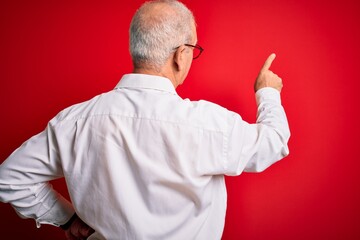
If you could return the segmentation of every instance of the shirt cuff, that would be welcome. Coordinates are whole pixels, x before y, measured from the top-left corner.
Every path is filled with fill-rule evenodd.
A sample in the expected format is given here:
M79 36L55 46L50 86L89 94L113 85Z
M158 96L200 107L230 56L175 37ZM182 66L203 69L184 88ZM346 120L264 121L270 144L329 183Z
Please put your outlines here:
M50 210L36 220L36 224L38 228L43 224L48 224L53 225L58 227L68 222L70 218L74 215L75 211L72 205L72 204L59 194L57 194L58 196L57 200Z
M256 97L256 101L257 105L260 105L261 102L268 101L275 102L281 105L281 101L280 92L274 88L270 87L265 87L258 90L255 95Z

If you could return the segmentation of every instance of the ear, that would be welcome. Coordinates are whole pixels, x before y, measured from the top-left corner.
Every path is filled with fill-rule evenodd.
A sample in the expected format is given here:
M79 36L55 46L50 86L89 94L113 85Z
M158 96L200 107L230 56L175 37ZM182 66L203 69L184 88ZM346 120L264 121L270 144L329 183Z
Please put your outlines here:
M180 46L176 51L174 54L173 60L173 64L176 71L182 71L185 65L185 50L186 50L185 46Z

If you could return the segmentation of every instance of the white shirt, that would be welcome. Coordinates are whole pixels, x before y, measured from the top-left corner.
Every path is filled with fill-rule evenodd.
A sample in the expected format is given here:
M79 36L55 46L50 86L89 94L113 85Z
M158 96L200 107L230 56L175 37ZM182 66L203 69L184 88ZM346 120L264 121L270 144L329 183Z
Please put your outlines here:
M288 154L287 142L290 134L285 113L281 104L279 91L271 88L260 89L256 94L258 109L257 124L246 123L239 115L220 106L206 101L189 101L179 97L169 79L156 76L136 74L128 74L123 77L115 89L95 97L89 101L72 106L64 110L51 120L44 131L28 140L11 155L0 167L0 201L10 202L21 216L34 218L39 226L44 223L56 225L64 224L73 214L73 206L79 216L96 231L89 239L220 239L223 231L227 199L224 175L238 175L243 171L260 172ZM54 191L47 182L53 178L65 177L72 202L72 205Z

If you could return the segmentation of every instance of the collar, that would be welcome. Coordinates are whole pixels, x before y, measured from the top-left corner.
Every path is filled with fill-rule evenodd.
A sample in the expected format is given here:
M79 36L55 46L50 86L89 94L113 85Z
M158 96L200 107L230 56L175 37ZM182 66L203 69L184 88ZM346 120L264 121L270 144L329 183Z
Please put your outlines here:
M135 88L150 89L168 92L173 94L177 94L173 85L171 81L167 78L159 76L142 74L135 74L131 73L133 74L124 74L120 81L116 86L116 89L123 88Z

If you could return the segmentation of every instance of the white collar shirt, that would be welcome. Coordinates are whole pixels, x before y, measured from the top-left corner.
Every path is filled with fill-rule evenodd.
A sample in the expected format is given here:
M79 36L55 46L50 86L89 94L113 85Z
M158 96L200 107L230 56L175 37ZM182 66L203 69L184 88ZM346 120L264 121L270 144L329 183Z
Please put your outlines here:
M56 225L63 224L75 210L79 217L97 231L88 239L220 239L224 227L227 198L224 175L238 175L244 171L258 172L263 170L288 154L287 142L290 135L285 113L281 105L280 95L275 89L263 88L256 93L258 108L257 124L250 124L242 120L239 115L220 106L206 101L193 101L185 100L178 96L170 80L162 77L138 74L128 74L123 77L114 90L97 96L86 102L74 105L64 110L51 120L43 132L31 138L12 154L0 167L0 200L11 203L22 216L35 218L38 224L47 223ZM65 177L72 205L54 191L47 182L53 178Z

